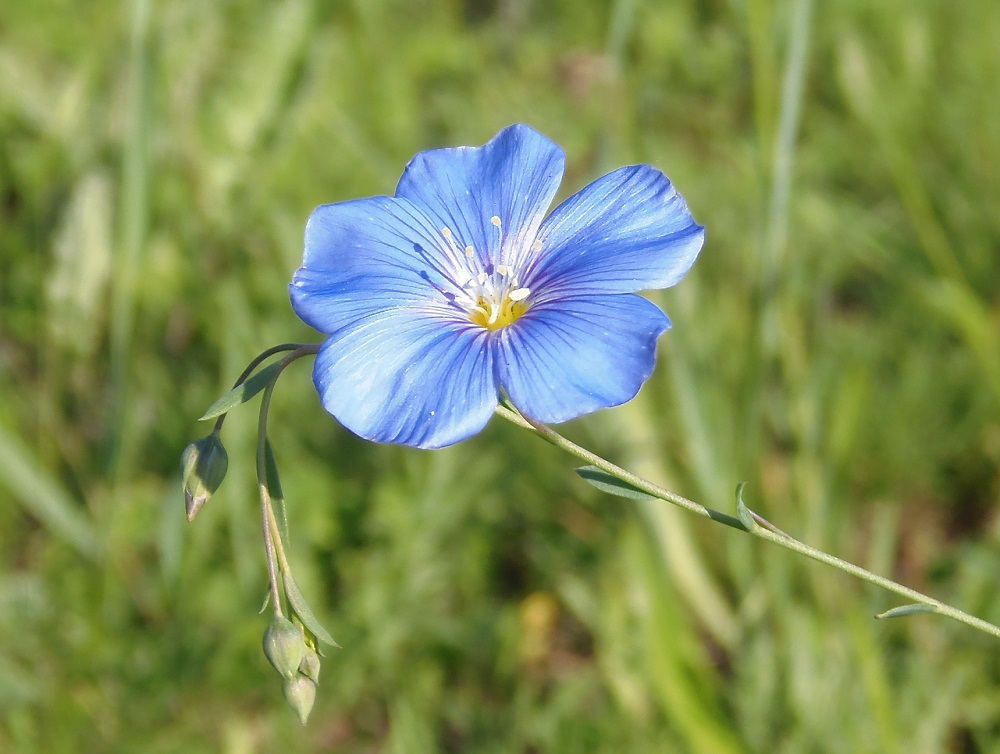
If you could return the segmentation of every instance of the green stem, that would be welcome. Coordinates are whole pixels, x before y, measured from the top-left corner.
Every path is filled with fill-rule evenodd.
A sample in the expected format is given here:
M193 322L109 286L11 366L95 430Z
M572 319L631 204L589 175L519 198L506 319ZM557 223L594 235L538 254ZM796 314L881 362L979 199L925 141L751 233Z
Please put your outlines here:
M277 353L288 351L295 352L284 358L284 363L279 372L291 362L306 355L317 353L320 345L313 344L287 343L270 347L253 359L244 370L233 385L233 390L246 381L263 361ZM213 432L220 432L228 412L219 416L214 427Z
M258 441L256 457L256 467L261 505L263 536L265 548L270 593L275 615L283 617L280 586L278 580L278 569L275 544L271 524L273 513L271 498L267 483L266 468L266 448L267 438L266 433L267 417L270 401L276 382L272 381L264 390L261 403L258 424Z
M256 457L256 468L261 505L263 533L271 598L276 616L284 616L280 598L279 567L286 573L289 569L279 531L267 482L266 448L267 442L267 421L270 403L277 381L284 369L295 360L318 352L319 346L312 344L283 344L268 349L255 358L244 371L233 387L238 386L252 374L258 365L273 354L284 351L293 351L280 361L274 376L264 389L261 401L258 423L258 439ZM217 421L215 432L220 430L225 414Z
M833 567L920 604L931 607L933 611L1000 639L1000 627L971 615L912 589L796 540L753 512L749 510L751 526L745 525L740 519L709 508L656 485L629 472L565 438L547 426L527 418L505 406L498 406L496 413L511 423L532 431L551 444L652 497L666 501L699 515L740 530Z
M730 527L746 531L746 528L738 518L713 510L654 484L625 470L563 437L547 426L533 421L503 406L499 406L495 412L505 419L519 426L533 431L543 439L595 467L658 499L664 500L703 517L710 518Z
M291 575L291 568L287 558L276 517L273 510L273 506L269 506L267 512L268 523L270 527L276 555L281 573L285 573Z

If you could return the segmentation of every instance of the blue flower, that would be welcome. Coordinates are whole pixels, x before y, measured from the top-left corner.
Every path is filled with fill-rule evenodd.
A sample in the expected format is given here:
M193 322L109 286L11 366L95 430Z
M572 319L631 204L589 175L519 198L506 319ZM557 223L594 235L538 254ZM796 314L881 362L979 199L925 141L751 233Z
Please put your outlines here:
M702 246L704 233L664 174L647 165L625 167L603 176L547 214L563 174L564 154L556 144L525 125L507 127L483 147L432 150L417 155L407 166L393 197L379 196L316 208L306 226L304 260L289 286L293 309L307 324L328 335L316 358L313 380L327 411L362 438L426 448L443 447L468 438L485 428L503 390L521 413L542 423L557 423L630 400L654 370L656 339L671 325L662 311L635 292L672 286L688 272Z

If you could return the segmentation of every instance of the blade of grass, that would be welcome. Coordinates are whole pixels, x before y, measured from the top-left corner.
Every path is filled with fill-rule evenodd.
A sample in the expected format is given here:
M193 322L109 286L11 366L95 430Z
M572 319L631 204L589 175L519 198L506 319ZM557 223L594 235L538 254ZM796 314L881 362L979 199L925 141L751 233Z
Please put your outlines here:
M44 469L37 465L25 448L11 435L0 426L0 480L29 513L40 521L59 538L72 546L82 555L92 560L100 560L100 548L98 539L89 519L58 483Z
M132 4L132 37L129 61L128 110L128 124L123 151L119 237L115 254L115 274L110 329L110 364L109 375L111 406L107 465L113 481L124 472L123 456L125 450L133 445L126 440L129 431L127 390L136 307L137 286L149 215L148 174L149 104L148 47L151 7L150 0L135 0Z

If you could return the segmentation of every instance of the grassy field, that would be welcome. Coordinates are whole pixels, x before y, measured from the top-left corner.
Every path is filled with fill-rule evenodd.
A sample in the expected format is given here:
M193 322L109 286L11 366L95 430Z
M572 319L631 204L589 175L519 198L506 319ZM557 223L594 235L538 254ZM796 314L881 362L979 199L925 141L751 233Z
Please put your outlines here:
M253 475L254 410L237 411L226 424L230 477L192 525L185 523L177 465L183 447L208 429L194 421L259 351L278 342L319 339L291 313L286 284L300 260L304 221L315 204L391 192L407 159L430 146L482 143L510 122L529 122L567 150L566 195L617 165L651 162L672 177L709 235L702 257L681 285L655 297L675 323L661 342L658 371L633 403L565 425L568 436L640 474L717 509L733 511L735 484L747 479L747 503L793 535L995 622L1000 621L1000 88L1000 5L993 0L696 1L568 0L111 1L4 0L0 11L0 752L375 752L963 754L1000 751L1000 644L935 615L880 622L870 617L900 601L837 572L671 508L606 497L578 480L570 457L497 420L480 437L440 452L371 445L351 436L319 409L306 362L292 366L277 388L270 424L288 502L296 575L342 649L328 651L313 719L304 729L283 703L278 679L260 652L266 580Z

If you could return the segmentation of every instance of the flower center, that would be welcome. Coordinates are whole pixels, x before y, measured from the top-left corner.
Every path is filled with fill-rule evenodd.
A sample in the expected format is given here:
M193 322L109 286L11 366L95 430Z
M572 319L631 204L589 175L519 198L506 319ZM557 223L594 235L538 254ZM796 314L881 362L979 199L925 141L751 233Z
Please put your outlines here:
M445 227L441 231L453 252L457 269L452 281L460 288L448 299L464 312L471 323L491 331L503 328L518 320L530 307L529 296L531 290L520 285L515 269L505 265L495 265L489 261L484 261L472 246L459 247L450 228ZM495 216L491 218L492 225L500 232L501 220Z
M474 307L469 312L469 318L471 322L492 331L505 327L520 318L528 309L527 298L530 292L527 288L517 287L516 276L510 281L503 281L504 274L499 274L501 280L491 285L485 284L481 285Z

